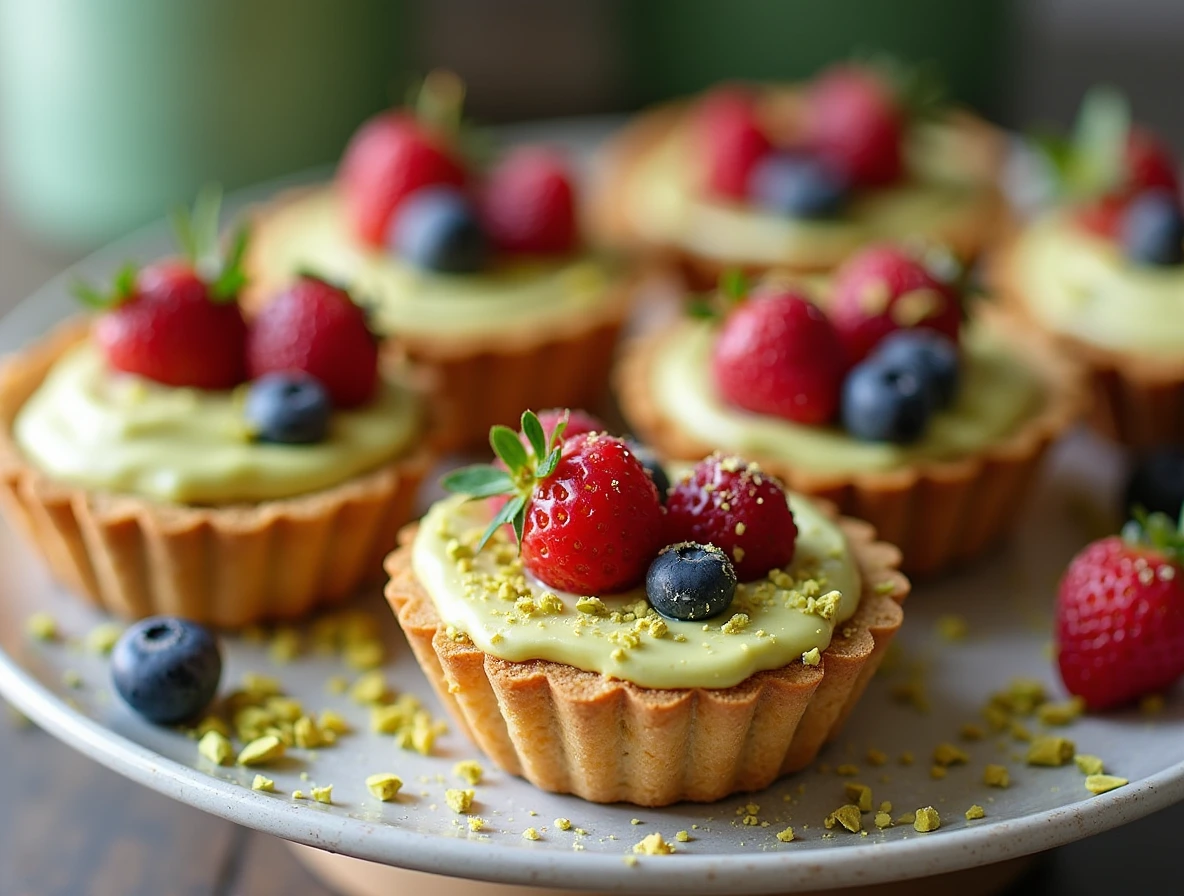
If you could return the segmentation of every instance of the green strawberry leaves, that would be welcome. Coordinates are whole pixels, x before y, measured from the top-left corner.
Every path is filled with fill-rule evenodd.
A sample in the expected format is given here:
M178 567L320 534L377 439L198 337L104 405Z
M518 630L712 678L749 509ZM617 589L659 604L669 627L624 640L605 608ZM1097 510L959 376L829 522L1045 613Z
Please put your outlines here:
M1083 98L1071 135L1067 137L1040 132L1029 136L1030 145L1042 157L1053 173L1061 192L1067 197L1084 199L1102 195L1121 185L1127 140L1131 127L1131 113L1129 103L1121 92L1111 86L1099 85L1090 89Z
M1133 519L1127 522L1122 529L1122 539L1132 545L1149 548L1174 561L1184 560L1184 512L1179 521L1174 521L1167 515L1159 512L1148 514L1142 507L1136 507L1133 512Z
M98 311L108 311L118 306L132 297L135 291L138 269L133 263L127 262L116 272L110 293L103 293L81 280L71 283L70 291L82 304Z
M696 297L687 304L686 313L693 318L708 320L724 319L732 308L741 303L748 297L751 285L748 277L742 270L733 268L725 271L721 274L716 291Z

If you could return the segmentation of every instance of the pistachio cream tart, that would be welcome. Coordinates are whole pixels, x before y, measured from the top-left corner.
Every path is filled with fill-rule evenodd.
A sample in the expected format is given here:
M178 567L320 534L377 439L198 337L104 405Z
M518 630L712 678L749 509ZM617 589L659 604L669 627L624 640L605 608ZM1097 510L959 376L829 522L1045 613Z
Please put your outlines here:
M947 244L965 260L974 259L995 234L1005 214L996 182L1005 144L995 129L968 113L941 104L932 88L901 70L844 64L825 71L801 85L724 85L698 97L645 112L610 143L604 154L594 218L601 238L676 265L694 289L709 289L723 270L815 272L831 270L863 245L888 238L914 237Z
M353 138L332 183L284 194L258 210L248 266L255 285L246 296L249 305L308 270L349 287L370 307L372 324L394 352L414 362L433 390L443 438L453 446L482 444L491 424L513 422L523 406L595 405L605 398L613 348L628 307L620 273L608 259L589 250L580 236L576 193L567 162L557 151L537 146L517 147L489 167L465 159L462 133L451 116L439 114L457 85L439 73L428 78L416 110L386 112L363 124Z
M589 800L659 806L685 800L710 801L759 788L809 763L850 714L899 626L908 583L896 569L900 554L863 523L836 517L828 507L787 492L757 466L730 455L709 457L660 497L654 481L667 482L659 467L646 467L626 442L600 433L548 439L536 420L529 448L494 439L505 466L497 470L471 468L446 478L446 486L486 496L504 486L509 498L446 497L403 533L400 547L387 559L388 598L426 675L458 724L495 763L545 790L575 794Z
M308 278L275 299L248 330L235 298L242 274L233 263L216 276L188 259L122 271L111 294L85 293L102 311L92 320L74 319L0 366L0 504L13 524L27 533L57 580L105 609L131 619L165 612L224 627L301 615L318 604L342 599L381 570L381 561L412 512L418 484L432 461L423 402L398 374L379 371L377 342L366 329L364 314L341 289ZM292 325L308 318L322 321L316 329Z
M710 318L688 319L627 346L616 375L621 407L634 432L667 459L695 459L717 449L745 454L800 492L830 499L845 513L870 521L882 536L901 547L907 572L926 575L946 570L981 553L1011 530L1045 450L1074 420L1082 403L1079 372L1036 334L996 307L982 307L963 323L958 290L901 246L883 245L862 250L826 284L768 282L723 298Z

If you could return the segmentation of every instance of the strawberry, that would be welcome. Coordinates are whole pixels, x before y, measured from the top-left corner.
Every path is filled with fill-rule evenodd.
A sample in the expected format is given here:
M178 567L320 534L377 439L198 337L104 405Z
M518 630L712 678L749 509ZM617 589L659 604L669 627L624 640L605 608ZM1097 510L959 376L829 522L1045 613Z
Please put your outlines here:
M691 542L716 545L732 559L739 581L752 581L790 563L794 556L797 528L783 488L778 480L761 471L756 465L731 456L723 456L717 453L700 462L691 473L671 490L667 502L667 540L672 543Z
M802 295L791 290L754 295L734 309L725 320L712 353L712 374L718 392L727 403L756 413L772 415L805 424L827 424L837 412L842 381L847 366L840 338L824 312Z
M378 342L368 328L365 313L344 290L315 277L304 275L269 301L258 313L249 330L247 342L247 367L252 380L266 373L300 371L317 378L327 390L336 408L351 408L363 404L373 395L378 383Z
M904 169L902 146L906 118L900 105L886 81L868 69L850 65L838 65L822 73L811 82L807 95L808 113L807 142L854 187L882 186L900 180Z
M757 163L771 152L771 143L757 121L753 96L743 88L728 86L708 93L697 105L692 125L696 143L702 147L704 186L709 193L727 199L742 200L747 197L750 177Z
M1176 682L1184 673L1184 532L1161 513L1130 524L1121 537L1104 538L1089 545L1071 561L1060 583L1056 611L1056 629L1060 675L1067 689L1095 709L1111 708L1164 689Z
M1108 239L1117 239L1122 219L1133 200L1141 193L1151 190L1162 189L1177 195L1180 188L1177 166L1170 149L1154 132L1136 126L1128 133L1123 160L1123 173L1118 187L1080 206L1076 212L1076 221L1089 231Z
M885 336L900 329L918 327L938 331L957 344L961 317L958 295L953 286L938 279L916 258L898 246L883 244L865 248L842 265L835 275L829 307L831 318L846 349L848 359L853 365L866 358Z
M586 434L564 439L565 425L561 422L547 438L538 417L528 410L522 417L522 432L532 449L524 449L519 435L503 425L491 429L491 444L507 470L484 464L452 472L442 480L446 489L475 497L512 496L489 523L479 550L499 526L510 522L519 541L524 567L547 586L584 596L617 592L639 585L663 542L664 514L655 486L643 466L621 439L601 434Z
M383 247L395 211L408 196L421 187L437 185L463 186L466 178L463 166L435 132L405 112L384 112L365 122L352 138L344 154L337 176L348 219L356 236L363 242L376 247Z
M491 171L483 194L482 211L486 229L495 246L506 252L550 255L568 253L576 248L578 237L573 186L568 166L560 154L546 147L528 146L514 150Z

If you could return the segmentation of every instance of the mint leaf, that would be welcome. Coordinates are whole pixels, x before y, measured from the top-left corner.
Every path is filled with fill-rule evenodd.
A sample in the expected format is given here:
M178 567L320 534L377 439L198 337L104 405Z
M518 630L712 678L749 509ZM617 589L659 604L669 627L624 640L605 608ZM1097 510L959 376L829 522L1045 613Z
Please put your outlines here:
M504 461L511 472L517 472L521 470L527 465L528 459L526 450L522 445L516 432L505 426L498 425L490 429L490 444L495 454Z
M547 454L547 438L541 423L538 418L533 412L528 410L523 413L521 419L522 431L530 443L536 459L541 459Z

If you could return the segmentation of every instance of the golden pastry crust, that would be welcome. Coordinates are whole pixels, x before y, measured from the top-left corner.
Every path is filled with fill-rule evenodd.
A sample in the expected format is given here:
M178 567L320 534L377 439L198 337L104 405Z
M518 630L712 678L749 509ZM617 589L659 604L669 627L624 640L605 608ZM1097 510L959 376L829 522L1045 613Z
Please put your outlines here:
M332 488L302 496L247 505L208 507L159 503L135 496L105 493L57 482L28 463L11 436L14 418L60 356L88 334L88 323L70 320L44 339L0 364L0 507L14 526L24 532L59 582L103 609L127 618L171 613L223 628L301 616L316 607L338 602L381 573L382 557L395 545L399 529L413 514L418 487L436 455L426 441L404 456Z
M625 802L656 807L684 800L706 802L765 787L784 774L803 768L836 736L878 666L903 619L902 605L910 585L897 568L901 556L895 547L876 540L872 527L845 518L838 520L863 577L863 592L857 613L839 628L817 667L795 662L780 669L758 672L732 688L651 689L551 661L508 662L482 652L470 642L450 639L428 593L415 577L411 559L417 524L408 525L385 565L390 578L385 593L424 672L455 721L496 764L545 790L573 794L594 802Z

